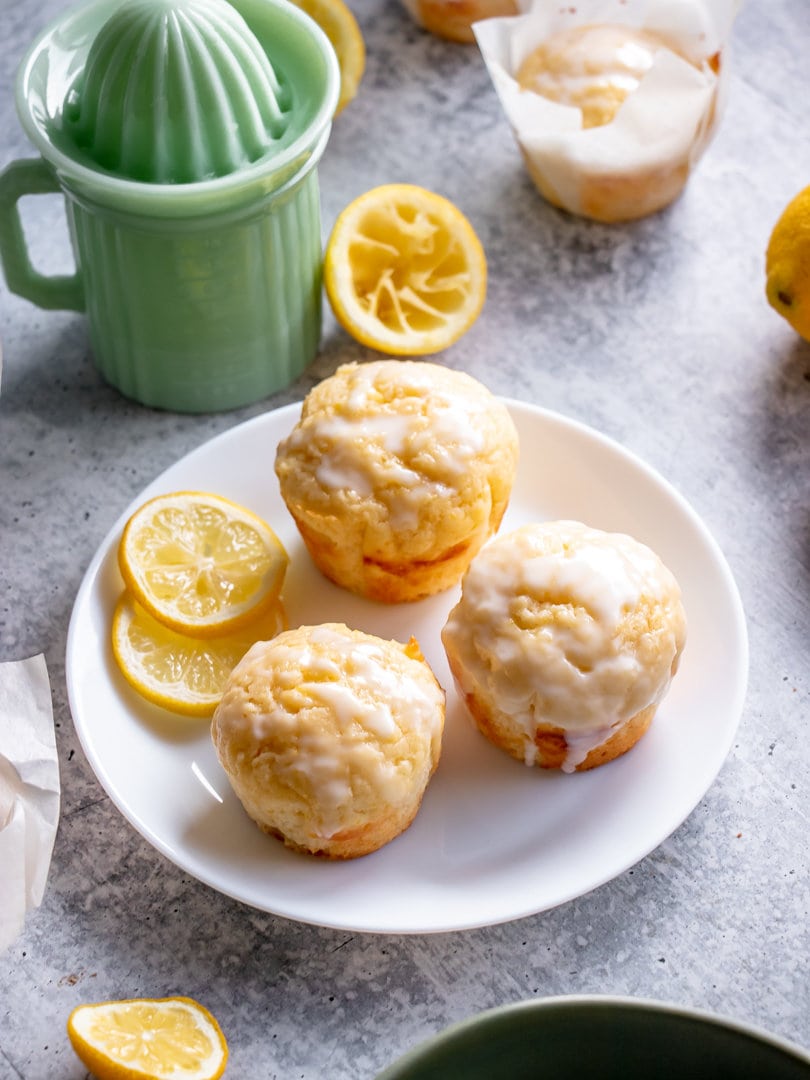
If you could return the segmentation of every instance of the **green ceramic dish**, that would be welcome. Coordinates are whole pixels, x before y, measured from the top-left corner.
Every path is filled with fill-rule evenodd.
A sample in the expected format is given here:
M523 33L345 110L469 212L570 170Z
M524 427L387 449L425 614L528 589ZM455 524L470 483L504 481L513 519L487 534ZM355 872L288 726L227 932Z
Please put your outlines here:
M657 1002L605 996L551 998L516 1004L484 1012L451 1027L414 1049L383 1072L377 1080L586 1080L809 1080L810 1055L792 1044L751 1027L703 1012Z

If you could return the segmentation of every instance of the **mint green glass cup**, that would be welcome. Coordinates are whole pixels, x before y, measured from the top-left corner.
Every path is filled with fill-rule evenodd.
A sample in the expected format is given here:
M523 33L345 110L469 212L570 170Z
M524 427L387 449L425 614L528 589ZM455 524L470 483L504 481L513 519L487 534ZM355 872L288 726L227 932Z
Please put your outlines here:
M267 54L284 90L286 117L271 148L251 145L243 130L257 109L250 95L262 93L261 74L237 68L230 53L217 71L194 55L185 84L164 87L168 107L148 120L157 130L144 134L144 122L115 109L133 96L106 84L92 119L96 144L85 144L71 131L71 87L91 78L88 56L101 28L123 9L122 0L91 0L54 22L31 46L17 77L17 109L24 128L42 157L14 162L0 174L0 256L9 289L43 308L85 311L94 360L103 377L126 396L149 406L184 412L222 411L259 400L290 384L313 360L320 342L322 250L317 164L327 142L339 91L339 72L333 48L314 22L286 0L232 0L231 6L251 29L247 53L236 42L236 61L254 64L256 41ZM71 276L48 276L32 268L17 204L23 196L62 191L77 271ZM139 61L114 51L112 68L129 76ZM190 168L191 179L164 178L167 163ZM127 176L119 168L129 130L136 144L126 163ZM215 55L222 53L220 33L213 30ZM153 0L138 0L142 15ZM196 0L198 7L212 6L213 0ZM195 0L175 0L180 9Z

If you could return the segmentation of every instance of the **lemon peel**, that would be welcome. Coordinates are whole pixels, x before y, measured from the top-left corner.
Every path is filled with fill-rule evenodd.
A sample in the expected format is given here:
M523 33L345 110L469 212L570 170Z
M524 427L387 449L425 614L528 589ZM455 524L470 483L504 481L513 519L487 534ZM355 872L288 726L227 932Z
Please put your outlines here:
M787 205L773 228L766 253L766 296L769 303L792 327L805 340L810 341L810 185L798 193Z

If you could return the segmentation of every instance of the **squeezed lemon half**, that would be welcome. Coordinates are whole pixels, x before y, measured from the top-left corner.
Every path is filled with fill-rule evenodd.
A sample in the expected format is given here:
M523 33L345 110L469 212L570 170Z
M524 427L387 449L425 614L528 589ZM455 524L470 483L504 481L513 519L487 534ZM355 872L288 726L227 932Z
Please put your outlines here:
M475 322L483 306L486 294L487 268L484 250L470 222L452 202L417 185L391 184L371 189L348 205L337 218L325 250L324 278L327 295L336 317L345 330L363 344L389 355L422 355L439 352L458 340Z

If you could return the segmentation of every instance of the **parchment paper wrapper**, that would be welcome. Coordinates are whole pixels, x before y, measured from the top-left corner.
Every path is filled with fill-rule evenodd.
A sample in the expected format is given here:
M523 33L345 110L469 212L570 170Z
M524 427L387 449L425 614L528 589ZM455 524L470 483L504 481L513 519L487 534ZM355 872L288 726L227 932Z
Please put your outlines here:
M631 220L660 210L680 194L693 168L707 146L719 120L725 102L728 73L727 43L740 0L580 0L569 6L553 0L520 0L522 15L481 21L472 28L495 88L533 181L547 201L576 214L607 222ZM610 123L583 130L580 109L558 104L530 91L521 90L514 76L525 57L547 38L561 30L587 24L624 24L660 34L684 55L662 48L636 91L628 96Z
M30 659L0 664L0 953L9 946L21 931L27 912L40 904L43 896L59 817L60 785L49 680L44 657L39 655Z

